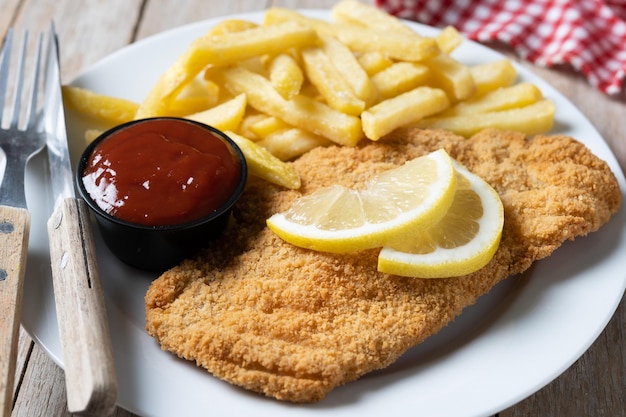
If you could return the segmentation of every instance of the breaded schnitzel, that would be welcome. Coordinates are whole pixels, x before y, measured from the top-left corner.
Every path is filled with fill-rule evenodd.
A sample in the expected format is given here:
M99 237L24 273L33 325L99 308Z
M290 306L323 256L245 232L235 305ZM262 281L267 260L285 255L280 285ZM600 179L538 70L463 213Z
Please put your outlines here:
M277 399L295 402L319 402L333 388L392 363L407 350L438 331L502 279L525 271L534 261L546 257L567 240L593 232L610 220L622 201L619 186L609 167L579 142L564 136L538 136L528 141L521 134L485 131L467 140L444 131L400 130L375 143L369 142L356 147L316 148L293 163L304 181L301 190L286 190L253 179L235 210L232 223L225 235L192 258L164 273L150 285L146 298L146 329L166 349L207 369L218 378ZM492 185L500 195L506 214L500 247L489 264L473 274L456 278L427 280L386 275L376 271L378 250L339 255L312 251L286 244L265 226L266 219L275 212L286 210L294 199L317 188L337 183L356 188L378 173L443 146L451 156Z

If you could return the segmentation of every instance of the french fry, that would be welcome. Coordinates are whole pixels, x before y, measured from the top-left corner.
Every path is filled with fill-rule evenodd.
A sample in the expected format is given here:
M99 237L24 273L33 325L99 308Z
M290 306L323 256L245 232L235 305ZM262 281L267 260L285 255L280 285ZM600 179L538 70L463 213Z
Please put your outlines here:
M337 71L350 87L356 97L366 103L371 103L376 95L376 90L369 76L350 49L338 40L329 36L321 35L322 45L323 50L330 60Z
M86 144L90 143L103 133L103 131L98 129L87 129L85 132L84 136Z
M282 119L290 124L327 138L342 145L353 146L362 138L361 122L358 117L339 112L324 104L302 95L298 95L290 100L283 99L274 89L269 81L262 76L240 67L225 68L222 74L223 84L235 94L246 93L249 105L259 111Z
M230 33L240 32L244 31L258 27L257 23L246 20L238 19L227 19L218 23L209 30L208 35L211 36L218 36Z
M548 132L553 127L554 119L555 107L553 102L549 100L542 100L524 107L494 112L475 114L470 114L440 118L436 117L424 119L413 125L420 128L437 129L443 129L451 131L462 136L469 137L482 130L489 128L504 130L518 131L530 135Z
M335 21L348 24L353 24L371 28L380 31L396 31L413 36L417 35L414 31L400 19L387 13L380 9L356 0L340 0L331 10L331 15ZM463 39L459 32L453 26L447 26L436 37L437 44L442 52L448 54L461 44Z
M331 16L335 21L344 23L353 24L374 28L381 31L397 31L409 34L414 34L414 31L407 26L399 19L377 8L355 0L341 0L332 7L331 12Z
M257 56L253 57L237 62L237 65L245 68L251 71L269 78L269 72L266 63L269 60L267 55L262 56ZM205 80L211 81L215 78L215 74L219 74L221 70L222 66L217 66L209 65L204 69L202 74Z
M279 131L285 130L292 127L279 118L272 116L264 116L257 121L250 124L249 129L256 136L262 139L270 135Z
M168 116L179 117L201 111L204 109L214 106L217 103L205 97L183 97L185 98L176 99L171 102L168 107L167 114Z
M291 160L318 146L326 146L332 143L330 140L290 125L278 118L259 113L250 119L250 123L246 130L260 140L256 142L265 148L278 158L284 161Z
M316 87L307 80L305 84L302 86L301 91L301 95L305 96L317 101L323 102L325 100L324 99L319 92Z
M361 115L363 127L366 137L372 140L377 140L383 136L399 127L414 123L423 118L440 112L450 106L449 100L445 92L439 89L428 87L418 87L418 88L392 98L385 100L362 113Z
M335 24L331 26L331 34L348 46L352 50L356 52L366 52L377 51L385 54L392 59L407 61L420 62L436 56L440 52L436 40L432 38L421 37L415 33L411 35L398 32L379 32L373 29L365 28L354 25L340 24Z
M429 68L433 82L432 86L440 88L446 92L453 103L467 99L475 94L476 88L472 74L468 66L463 64L446 54L439 54L439 55L424 62Z
M322 34L332 36L341 41L354 52L367 52L376 51L384 54L393 59L409 61L422 61L435 56L440 52L435 38L420 37L415 31L409 34L397 31L383 32L366 27L351 24L331 23L317 19L311 18L290 10L279 8L271 8L266 11L264 24L274 24L280 22L296 21L301 24L307 25Z
M313 48L305 48L301 52L306 74L308 78L331 107L343 113L356 116L360 114L365 108L365 102L357 97L353 92L349 84L337 70L322 48L315 47Z
M237 131L239 133L243 136L255 142L261 139L252 129L255 124L266 119L271 116L259 112L252 108L248 106L247 110L243 118Z
M135 115L136 119L160 116L166 115L172 96L175 96L183 84L193 78L196 74L196 70L200 71L200 67L191 69L186 66L186 55L167 70L152 89L148 95L140 105Z
M72 86L66 85L62 87L63 100L65 104L75 110L89 117L103 121L109 124L120 124L132 120L137 110L139 104L129 100L99 94L89 90Z
M220 94L220 90L219 86L212 82L201 77L196 77L184 87L177 97L172 100L168 107L168 115L175 116L182 116L198 112L211 107L215 106L218 102Z
M415 31L408 26L400 19L387 13L380 9L356 0L340 0L331 10L331 15L335 21L348 24L353 24L371 28L381 32L388 31L397 31L412 36L416 35ZM453 26L447 26L435 38L440 50L444 53L448 54L461 44L463 39L459 32Z
M192 53L189 60L188 65L201 68L209 64L216 66L222 66L239 62L251 58L267 54L275 55L293 47L302 47L311 45L317 42L317 35L310 27L294 22L285 22L272 25L260 26L244 31L226 33L220 36L207 36L197 39L192 45Z
M384 54L380 52L377 51L373 52L367 52L359 54L357 57L359 63L369 76L371 76L379 72L392 65L394 62Z
M274 25L286 22L293 22L310 27L320 34L332 35L332 23L325 20L309 17L302 14L296 11L280 7L272 7L267 9L264 15L263 25Z
M208 34L195 40L184 53L178 59L160 78L140 106L135 117L141 118L166 115L169 101L192 79L207 65L222 66L267 54L274 55L292 47L301 47L313 44L317 41L317 35L311 28L294 22L285 22L280 24L258 27L240 32L227 33L217 36Z
M302 183L299 174L291 165L280 160L263 147L243 136L231 131L223 132L238 145L245 157L250 174L258 177L270 182L292 189L298 189Z
M268 65L269 79L276 90L284 99L289 99L300 93L300 90L304 81L304 76L300 67L293 57L286 53L281 53L271 59Z
M227 102L200 112L185 116L186 119L200 122L216 128L223 131L226 130L236 130L242 121L247 105L246 94L239 94L239 95Z
M455 49L463 42L463 38L461 34L452 26L448 26L443 28L440 33L436 36L436 40L439 47L442 52L446 54L449 54Z
M292 128L294 127L275 131L269 134L257 143L270 151L276 157L284 161L288 161L298 157L307 152L319 146L327 146L332 143L330 140L299 128Z
M268 56L264 55L259 56L251 57L251 58L237 62L237 65L245 68L251 71L264 76L268 78L269 74L267 68L263 60Z
M302 95L299 95L288 101L286 106L281 113L285 121L293 125L325 137L340 145L349 146L355 146L363 136L362 126L360 118L339 112L324 104Z
M541 91L534 85L530 83L521 83L507 87L503 87L485 94L459 103L438 115L438 117L445 117L493 112L519 107L523 107L535 103L543 98Z
M537 86L526 83L516 83L517 70L508 58L469 67L449 54L463 42L463 38L454 27L446 27L435 36L421 36L402 20L356 0L339 0L331 10L334 21L317 19L295 11L277 7L266 10L263 24L237 19L229 19L215 25L203 36L193 41L186 50L161 76L141 103L105 96L71 87L63 88L66 103L77 111L107 124L119 124L134 118L156 116L177 116L199 121L236 135L256 160L257 169L271 171L258 174L273 182L280 177L294 186L293 176L288 169L266 155L286 162L315 147L334 143L353 147L363 138L377 140L398 127L442 128L467 136L486 128L517 130L529 134L547 132L554 122L554 104L544 98ZM84 134L89 139L101 132L94 129Z
M472 66L470 69L476 88L476 95L481 95L493 90L513 84L517 76L517 71L509 59L504 59L498 60Z
M385 69L372 76L371 79L382 100L404 93L411 90L425 83L429 74L429 69L426 65L409 62L398 62L391 65Z

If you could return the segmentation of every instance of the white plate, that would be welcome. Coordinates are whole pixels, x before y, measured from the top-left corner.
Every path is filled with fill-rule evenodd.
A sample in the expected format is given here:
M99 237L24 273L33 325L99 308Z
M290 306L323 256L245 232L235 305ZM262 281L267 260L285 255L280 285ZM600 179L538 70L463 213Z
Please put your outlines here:
M120 387L119 405L137 414L157 417L209 415L213 416L286 415L362 416L403 415L414 409L427 416L464 417L491 415L521 400L549 383L581 356L601 332L616 309L626 286L622 255L626 252L626 215L623 209L599 232L566 244L549 258L540 262L526 275L505 280L442 332L409 352L387 370L373 373L337 389L321 402L313 405L286 404L247 392L216 379L194 365L163 351L144 330L144 294L154 275L139 272L123 265L109 253L97 235L99 261L108 310ZM193 40L219 20L215 19L168 31L124 48L86 71L71 84L140 102L160 75ZM31 164L27 179L27 194L33 217L24 299L23 324L32 336L59 365L63 363L56 323L45 224L49 211L44 171L45 157L40 155ZM534 82L557 106L555 130L579 138L609 164L618 177L624 195L625 180L613 155L596 130L576 108L549 85L523 68L518 68L522 79ZM461 61L471 64L498 59L501 55L475 43L465 42L455 54ZM82 119L68 113L70 137L76 155L82 145ZM236 17L260 21L262 13L253 13ZM425 34L435 34L434 29L415 24L416 29ZM327 11L306 11L313 16L328 19Z

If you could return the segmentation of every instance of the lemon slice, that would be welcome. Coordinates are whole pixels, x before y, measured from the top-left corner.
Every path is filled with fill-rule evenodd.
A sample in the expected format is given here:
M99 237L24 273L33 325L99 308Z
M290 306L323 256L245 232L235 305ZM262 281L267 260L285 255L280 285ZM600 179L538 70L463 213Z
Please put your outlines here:
M440 222L428 230L416 233L413 239L396 240L381 250L378 260L378 271L404 276L427 278L440 278L465 275L476 271L486 265L496 252L500 241L504 219L502 203L496 191L483 180L454 161L455 168L458 174L457 189L454 200L447 213Z
M298 189L302 183L299 174L291 164L282 161L272 154L265 148L246 138L228 130L225 134L233 140L238 145L245 157L250 174L257 176L265 180L284 187L292 189Z
M451 205L456 189L456 174L451 159L444 150L439 150L412 160L401 166L380 174L367 183L365 189L355 190L340 186L324 188L297 199L289 210L274 215L267 220L268 227L281 238L294 245L320 251L342 253L384 246L392 238L401 238L417 228L427 228L439 221Z

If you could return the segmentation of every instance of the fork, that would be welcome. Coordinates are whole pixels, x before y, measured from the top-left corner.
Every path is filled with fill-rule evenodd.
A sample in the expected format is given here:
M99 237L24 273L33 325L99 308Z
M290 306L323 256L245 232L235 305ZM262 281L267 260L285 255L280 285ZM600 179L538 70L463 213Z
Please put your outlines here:
M9 72L13 39L13 29L8 30L0 55L0 145L5 157L5 167L0 186L0 417L9 416L11 412L17 352L17 345L21 315L21 303L30 226L30 214L27 209L24 186L26 165L30 157L40 151L45 145L45 136L38 109L40 82L42 71L42 34L38 39L30 93L26 98L25 106L21 105L24 85L28 38L28 32L24 32L20 56L17 61L17 68L14 81L13 105L5 109L5 102L8 98L9 80Z

